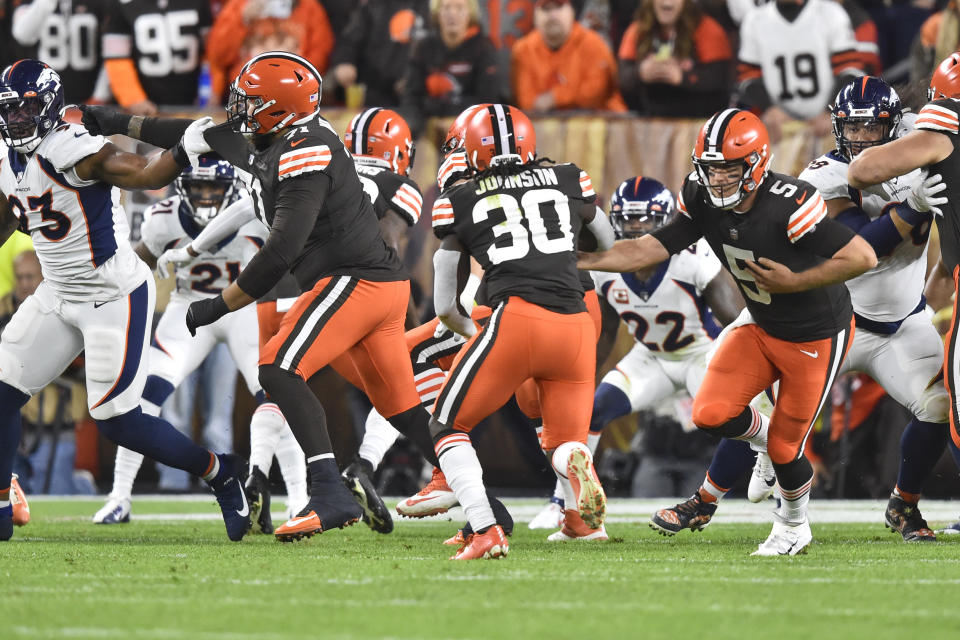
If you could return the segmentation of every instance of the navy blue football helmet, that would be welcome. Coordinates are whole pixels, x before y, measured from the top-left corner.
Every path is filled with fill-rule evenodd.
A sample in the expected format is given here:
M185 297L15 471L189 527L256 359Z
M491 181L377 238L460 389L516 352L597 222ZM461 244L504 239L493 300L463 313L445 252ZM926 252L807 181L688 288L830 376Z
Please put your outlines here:
M902 104L896 91L881 78L870 76L862 76L846 84L839 92L830 108L832 123L838 151L850 160L866 148L882 144L895 138L902 114Z
M672 218L675 210L675 199L673 193L660 182L651 178L637 176L624 181L618 186L611 198L609 215L617 239L640 237L665 224Z
M200 156L198 166L188 166L175 181L175 189L191 216L199 226L204 226L208 223L239 197L238 181L234 167L215 154L205 154Z
M7 67L0 76L0 134L7 145L22 154L32 153L39 145L43 138L61 122L65 107L62 83L58 73L46 64L37 60L22 59Z

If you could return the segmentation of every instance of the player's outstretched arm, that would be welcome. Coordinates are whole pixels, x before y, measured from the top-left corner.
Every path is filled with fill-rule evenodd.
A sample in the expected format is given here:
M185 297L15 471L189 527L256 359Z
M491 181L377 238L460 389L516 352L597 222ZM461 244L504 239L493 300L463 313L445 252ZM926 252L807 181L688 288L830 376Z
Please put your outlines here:
M169 148L175 146L183 136L186 130L193 121L189 119L134 116L109 107L92 105L80 105L82 116L82 123L92 135L124 135L161 148Z
M756 262L745 260L747 268L754 277L759 288L772 293L790 293L808 290L846 281L864 273L877 265L877 258L873 248L861 237L855 234L848 242L831 256L815 267L796 273L781 263L761 257Z
M171 183L179 174L183 167L175 158L173 152L168 149L149 158L136 154L123 151L111 143L107 143L98 152L83 159L75 165L76 175L83 180L98 180L125 189L135 190L158 189Z
M721 270L708 284L704 291L704 297L714 316L722 326L728 325L738 317L745 305L742 295L733 278L726 270Z
M849 185L860 190L906 174L915 169L927 166L947 158L953 151L953 143L947 134L925 130L916 130L903 137L888 143L863 150L850 164L847 174Z
M661 242L652 235L648 234L640 238L617 241L612 248L606 251L591 253L578 252L577 268L597 271L622 272L634 271L657 264L669 258L670 254Z

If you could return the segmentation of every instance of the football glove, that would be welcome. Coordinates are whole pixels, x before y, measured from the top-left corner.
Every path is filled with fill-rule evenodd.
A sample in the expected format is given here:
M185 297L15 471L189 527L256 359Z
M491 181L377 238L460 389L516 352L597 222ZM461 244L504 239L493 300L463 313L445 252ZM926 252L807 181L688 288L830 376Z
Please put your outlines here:
M186 317L186 325L191 336L195 336L198 327L206 326L215 322L225 315L230 311L221 294L212 298L208 298L194 302L189 305Z
M97 135L108 136L118 134L127 134L130 121L133 116L118 111L110 107L91 105L79 105L78 107L82 113L81 122L91 135Z
M938 173L931 176L921 175L907 196L905 203L911 208L919 212L931 212L936 215L943 215L939 206L948 203L948 198L944 196L936 196L941 192L947 189L947 185L942 181L942 177Z
M180 247L166 250L157 260L156 269L156 273L161 280L173 275L177 267L189 262L195 257L188 252L187 247Z
M199 156L212 151L203 134L205 130L215 126L213 119L208 116L192 122L185 131L182 138L174 150L174 155L180 165L184 167L188 164L197 166L199 162Z

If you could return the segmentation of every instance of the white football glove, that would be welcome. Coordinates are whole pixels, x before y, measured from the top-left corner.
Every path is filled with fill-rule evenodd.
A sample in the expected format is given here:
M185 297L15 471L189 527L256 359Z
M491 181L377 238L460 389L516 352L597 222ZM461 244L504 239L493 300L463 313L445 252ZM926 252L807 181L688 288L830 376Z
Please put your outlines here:
M943 215L939 206L948 203L948 197L935 195L947 189L947 185L942 180L941 175L937 174L930 176L922 174L906 197L906 204L911 208L920 212L931 212L937 215Z
M211 148L204 138L203 133L206 130L216 125L209 116L195 121L190 124L184 133L181 143L190 160L191 164L197 166L199 155L211 152Z
M161 280L173 275L177 267L187 263L195 258L189 254L186 247L167 249L157 260L156 273Z

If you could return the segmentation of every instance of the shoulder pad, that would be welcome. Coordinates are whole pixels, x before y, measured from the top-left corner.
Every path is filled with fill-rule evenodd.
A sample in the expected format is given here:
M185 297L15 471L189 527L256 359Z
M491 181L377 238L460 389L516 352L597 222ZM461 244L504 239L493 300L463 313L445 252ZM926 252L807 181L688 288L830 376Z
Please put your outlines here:
M102 136L91 136L82 125L64 123L53 130L45 137L38 148L37 153L50 162L58 172L63 172L71 168L83 159L98 152L107 142Z
M914 127L919 130L927 130L951 134L960 134L960 118L957 117L960 110L960 102L954 99L942 99L927 104L919 111Z
M332 151L329 145L323 142L318 134L311 132L305 132L301 135L285 136L284 143L284 150L278 158L278 177L279 181L306 173L323 171L327 169L332 160Z
M797 241L816 226L827 214L826 204L819 192L813 189L813 193L798 201L799 206L791 213L787 225L787 236L792 243Z
M848 165L838 160L830 154L826 154L811 162L800 174L799 179L807 182L819 191L824 200L830 200L840 198L849 198L847 175Z

